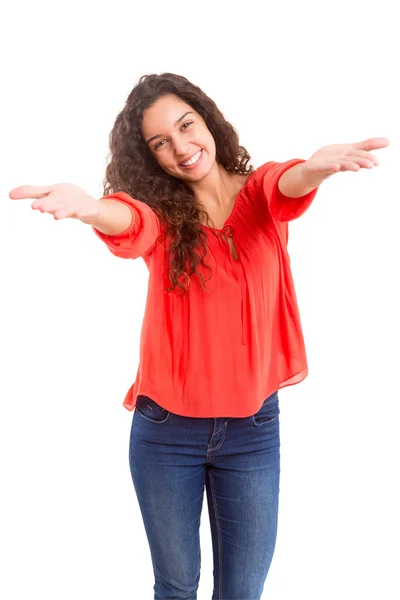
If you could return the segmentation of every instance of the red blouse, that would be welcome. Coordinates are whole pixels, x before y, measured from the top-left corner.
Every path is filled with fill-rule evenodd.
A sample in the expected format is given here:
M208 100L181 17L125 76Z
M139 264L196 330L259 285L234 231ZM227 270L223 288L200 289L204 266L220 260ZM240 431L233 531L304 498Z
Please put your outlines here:
M206 283L207 289L201 290L199 276L192 276L186 297L180 292L164 293L170 284L166 241L160 221L150 207L122 192L108 195L103 198L116 199L130 206L133 217L130 227L119 235L109 236L92 228L113 254L122 258L143 258L149 270L148 292L140 342L140 360L136 378L126 395L122 405L132 412L138 395L147 395L167 410L183 416L198 417L247 417L257 412L266 398L282 387L299 383L308 375L306 353L287 247L288 237L288 221L297 218L307 210L315 196L317 189L301 198L288 198L278 191L278 182L284 171L304 160L295 159L282 163L268 162L251 173L238 195L232 212L221 230L203 226L207 235L208 251L204 261L212 268L212 278ZM236 253L232 252L227 236L232 236ZM210 272L199 267L206 280Z

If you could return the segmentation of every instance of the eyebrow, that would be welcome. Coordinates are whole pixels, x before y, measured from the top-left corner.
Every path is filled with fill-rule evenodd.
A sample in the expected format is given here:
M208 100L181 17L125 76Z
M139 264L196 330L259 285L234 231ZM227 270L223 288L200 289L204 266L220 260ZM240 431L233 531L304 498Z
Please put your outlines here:
M189 111L185 113L175 122L174 126L176 127L188 114L193 114L192 111ZM148 144L154 140L158 138L163 137L161 134L157 134L148 139L146 142Z

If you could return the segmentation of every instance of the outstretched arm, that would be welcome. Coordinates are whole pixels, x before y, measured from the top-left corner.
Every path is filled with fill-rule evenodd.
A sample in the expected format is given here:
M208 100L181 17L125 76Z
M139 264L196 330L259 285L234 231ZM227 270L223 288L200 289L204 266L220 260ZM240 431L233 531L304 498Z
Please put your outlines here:
M389 145L389 139L379 137L368 139L361 142L350 144L336 144L323 147L313 154L308 160L292 167L283 173L278 182L278 189L285 196L293 198L305 196L320 185L326 179L336 173L343 171L357 171L361 168L371 168L379 164L378 158L369 151L383 148Z

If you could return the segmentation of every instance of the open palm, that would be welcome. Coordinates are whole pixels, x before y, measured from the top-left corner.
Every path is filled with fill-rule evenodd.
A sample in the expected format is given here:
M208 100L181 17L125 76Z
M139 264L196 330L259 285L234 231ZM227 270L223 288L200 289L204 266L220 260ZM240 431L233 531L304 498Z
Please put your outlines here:
M333 174L342 171L358 171L362 168L371 168L379 164L378 158L369 152L378 149L383 148L389 145L389 139L381 137L376 137L355 143L327 145L323 147L313 154L304 164L304 175L311 181L316 181L321 182Z

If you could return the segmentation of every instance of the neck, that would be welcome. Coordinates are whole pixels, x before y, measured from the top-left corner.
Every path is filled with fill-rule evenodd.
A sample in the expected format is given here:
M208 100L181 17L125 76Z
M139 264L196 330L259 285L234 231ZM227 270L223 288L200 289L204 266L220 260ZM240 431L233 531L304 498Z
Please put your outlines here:
M220 165L215 161L213 168L201 181L189 184L196 196L199 205L207 209L222 211L230 206L232 199L236 194L232 184L235 176L228 172Z

